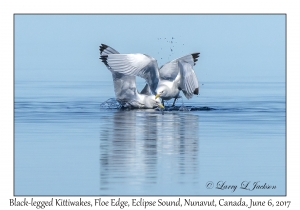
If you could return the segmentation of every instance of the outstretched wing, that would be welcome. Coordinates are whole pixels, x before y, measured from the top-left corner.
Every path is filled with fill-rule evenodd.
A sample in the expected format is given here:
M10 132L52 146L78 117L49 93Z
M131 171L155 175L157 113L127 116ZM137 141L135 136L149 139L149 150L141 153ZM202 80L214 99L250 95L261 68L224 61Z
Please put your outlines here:
M147 55L138 53L139 54L112 54L104 55L100 56L100 58L105 65L113 72L117 72L126 75L135 76L139 76L145 79L148 84L149 85L152 92L154 94L159 80L159 76L157 64L157 61L153 58Z
M100 55L115 54L119 54L119 52L112 48L107 45L103 44L102 43L99 47L100 53Z
M180 84L179 86L182 90L187 99L192 98L193 94L198 95L199 91L199 86L198 82L197 77L190 63L183 60L182 60L178 62L180 71Z
M130 102L130 100L135 100L136 98L137 91L136 86L136 80L135 76L124 75L124 74L117 72L112 71L110 70L112 69L108 68L111 72L113 77L114 89L116 98L122 105L126 103ZM100 56L112 54L119 54L119 52L107 45L103 44L99 47L100 52Z
M159 74L161 79L165 80L169 80L171 81L175 80L175 79L179 72L178 60L176 59L175 59L163 65L159 70Z
M173 60L163 65L159 70L159 74L161 79L169 80L172 81L176 78L180 71L179 62L184 62L188 63L192 66L194 66L195 65L200 53L194 53L187 55Z

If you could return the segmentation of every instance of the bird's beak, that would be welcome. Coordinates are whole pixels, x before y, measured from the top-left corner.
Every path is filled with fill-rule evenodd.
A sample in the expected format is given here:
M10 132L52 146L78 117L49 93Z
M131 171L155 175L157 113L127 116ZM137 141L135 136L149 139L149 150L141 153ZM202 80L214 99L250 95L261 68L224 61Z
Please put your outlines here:
M164 109L164 106L162 104L158 104L159 107L163 109Z
M160 94L156 94L155 98L156 100L159 96L160 98Z

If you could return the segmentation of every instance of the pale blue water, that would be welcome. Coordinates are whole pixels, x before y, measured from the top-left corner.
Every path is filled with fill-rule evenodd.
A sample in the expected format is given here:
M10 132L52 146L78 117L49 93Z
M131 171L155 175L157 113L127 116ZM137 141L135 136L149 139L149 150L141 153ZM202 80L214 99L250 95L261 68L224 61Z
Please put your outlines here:
M188 100L183 98L184 106L208 107L215 109L207 111L174 111L162 113L154 110L134 110L128 111L100 108L101 103L114 96L112 82L97 82L93 81L77 82L41 82L15 81L15 101L14 178L14 195L285 195L286 191L286 146L286 127L285 83L256 82L250 83L204 83L200 88L200 95ZM256 189L251 191L240 188L242 181L250 182L248 188L255 182L277 187L274 189ZM237 185L236 190L228 189L220 190L223 182L226 187ZM178 100L177 105L181 105L183 100Z

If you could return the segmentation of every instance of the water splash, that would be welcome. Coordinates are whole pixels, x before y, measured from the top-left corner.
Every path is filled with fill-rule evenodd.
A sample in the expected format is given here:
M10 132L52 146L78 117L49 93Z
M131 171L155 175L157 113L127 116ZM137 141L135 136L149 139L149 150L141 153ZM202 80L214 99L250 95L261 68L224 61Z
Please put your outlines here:
M164 109L158 108L156 108L153 110L161 112L163 115L165 111L169 112L174 111L187 111L185 112L194 111L208 111L217 110L217 109L205 106L188 106L184 105L183 100L182 103L180 106L173 106L169 105L168 101L165 101L165 107ZM110 98L104 102L100 104L100 108L107 109L115 109L126 110L137 109L135 108L130 107L132 106L124 105L120 104L115 98Z
M100 108L111 109L118 109L122 108L122 105L114 98L110 98L104 102L100 104Z

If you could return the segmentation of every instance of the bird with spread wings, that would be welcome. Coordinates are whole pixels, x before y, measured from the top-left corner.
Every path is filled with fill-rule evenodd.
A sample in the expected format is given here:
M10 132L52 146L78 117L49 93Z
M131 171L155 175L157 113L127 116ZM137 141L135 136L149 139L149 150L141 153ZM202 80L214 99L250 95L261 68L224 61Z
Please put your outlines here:
M109 68L111 71L113 79L115 95L116 95L116 99L123 107L138 108L145 108L149 109L158 107L163 108L164 108L159 99L155 98L155 95L152 94L150 90L149 86L147 83L141 92L138 91L136 87L136 78L135 76L125 75L121 73L114 71L113 71ZM100 51L100 56L103 56L113 54L119 54L119 52L112 48L106 45L102 44L99 49Z
M101 54L100 58L105 65L113 72L120 73L127 76L138 76L144 78L149 86L152 93L155 94L155 98L159 97L163 100L169 100L174 98L173 107L176 101L179 96L181 90L187 99L192 98L194 94L197 95L199 94L199 86L197 78L193 68L197 61L200 53L198 52L196 53L192 53L182 57L173 60L167 63L160 68L158 66L156 59L148 55L139 53L131 54L124 54L114 53L102 55ZM101 46L107 46L106 44Z

